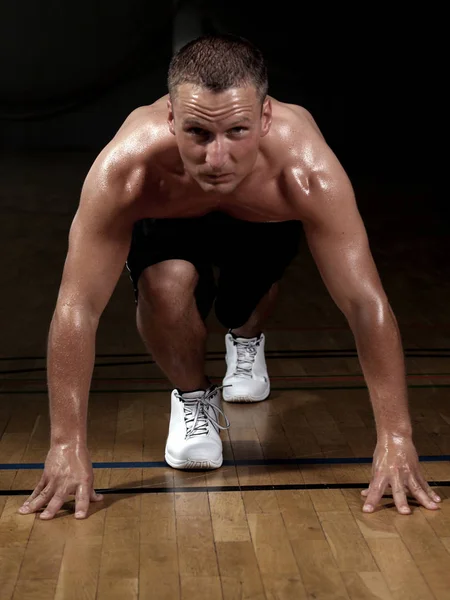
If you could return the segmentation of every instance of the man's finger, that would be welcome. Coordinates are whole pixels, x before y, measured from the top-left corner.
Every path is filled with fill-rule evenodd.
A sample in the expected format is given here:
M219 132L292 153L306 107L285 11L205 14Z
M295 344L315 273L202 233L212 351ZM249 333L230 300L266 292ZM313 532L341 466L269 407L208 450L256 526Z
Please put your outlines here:
M39 510L45 506L49 502L53 495L53 484L49 483L33 500L26 505L19 509L21 514L27 514L35 512Z
M408 487L413 496L425 507L431 510L435 510L439 508L439 507L430 497L422 487L419 482L415 479L413 475L410 475L408 482Z
M41 519L48 520L53 518L57 513L60 509L64 503L66 499L66 494L62 491L57 491L53 497L48 504L47 508L45 510L40 516Z
M410 514L411 510L408 504L404 486L401 482L399 474L394 475L391 481L391 485L394 501L398 511L402 514Z
M101 494L99 494L93 489L92 488L90 499L93 502L98 502L103 500L104 498L105 497Z
M91 495L91 485L86 483L80 484L77 488L75 498L75 518L79 519L86 518L89 506L89 503Z
M441 498L431 487L423 476L423 475L419 473L418 480L422 488L434 502L441 502Z
M39 495L46 485L46 480L43 475L32 493L27 499L19 510L19 512L28 512L27 510L23 510L21 509L26 509L31 501L32 501Z
M368 490L366 501L364 504L363 509L364 512L373 512L375 508L378 504L383 496L384 492L387 482L384 478L377 479L375 478L371 483Z

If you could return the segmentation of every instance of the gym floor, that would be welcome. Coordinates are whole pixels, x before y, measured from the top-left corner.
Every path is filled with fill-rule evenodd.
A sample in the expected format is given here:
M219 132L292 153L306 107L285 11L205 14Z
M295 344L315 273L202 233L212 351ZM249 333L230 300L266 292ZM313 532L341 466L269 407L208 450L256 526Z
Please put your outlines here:
M224 405L232 426L224 435L224 466L209 473L175 471L164 464L164 446L168 428L171 386L145 350L136 329L133 293L126 269L102 318L97 337L97 356L89 404L89 446L94 467L96 489L105 492L105 501L91 506L89 519L76 521L70 499L54 520L44 523L36 515L21 516L16 511L39 480L50 440L45 365L46 341L66 253L68 229L76 209L82 181L93 158L87 154L59 154L4 159L0 203L0 242L3 271L0 354L0 600L100 599L178 599L213 600L314 599L448 600L450 587L450 344L448 235L443 220L431 210L424 215L428 191L366 182L354 183L359 206L367 228L373 254L401 331L406 359L414 438L425 475L443 498L441 509L432 513L411 500L412 515L399 516L388 493L375 514L363 514L360 492L370 480L371 460L376 441L373 414L351 331L324 286L304 240L282 283L279 304L266 329L266 357L272 384L271 399L256 405ZM211 313L206 371L218 383L224 375L224 330Z

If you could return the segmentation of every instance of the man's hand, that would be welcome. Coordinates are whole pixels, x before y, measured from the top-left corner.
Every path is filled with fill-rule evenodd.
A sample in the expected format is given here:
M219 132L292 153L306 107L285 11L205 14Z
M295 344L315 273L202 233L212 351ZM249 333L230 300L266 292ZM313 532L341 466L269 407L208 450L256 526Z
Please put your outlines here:
M87 448L82 444L68 444L52 445L46 459L44 473L32 494L19 510L20 514L29 514L37 511L48 505L39 518L44 519L52 519L70 495L75 495L75 517L81 519L87 516L90 501L97 502L102 500L103 496L95 492L93 488L93 473L92 466Z
M415 497L420 504L429 509L435 510L440 507L435 503L441 501L440 497L433 491L421 473L418 456L411 437L387 434L379 437L374 453L372 471L372 479L368 488L360 492L367 498L363 507L363 512L373 512L380 501L388 485L390 485L397 510L402 514L411 514L405 492L409 490L410 494Z

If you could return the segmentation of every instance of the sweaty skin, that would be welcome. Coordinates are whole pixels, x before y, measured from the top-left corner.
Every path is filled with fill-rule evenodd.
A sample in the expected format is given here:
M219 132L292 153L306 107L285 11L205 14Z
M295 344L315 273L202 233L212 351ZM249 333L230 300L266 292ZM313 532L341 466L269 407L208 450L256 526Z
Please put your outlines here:
M200 216L217 209L240 219L259 222L302 220L308 245L329 293L347 319L353 333L374 412L377 434L372 476L363 510L372 513L389 484L399 513L409 513L406 490L425 507L435 510L440 499L423 478L412 439L402 347L398 326L379 278L349 179L309 113L301 107L266 98L262 106L254 87L240 87L216 93L185 83L177 88L175 97L166 96L151 105L135 110L94 162L83 185L79 208L71 226L66 262L48 341L48 380L51 420L51 446L40 482L20 511L25 514L47 507L40 517L51 520L70 494L76 494L76 518L86 518L90 502L103 499L93 489L93 472L87 448L86 427L88 397L95 356L95 338L99 319L125 266L134 221L145 218L173 218Z

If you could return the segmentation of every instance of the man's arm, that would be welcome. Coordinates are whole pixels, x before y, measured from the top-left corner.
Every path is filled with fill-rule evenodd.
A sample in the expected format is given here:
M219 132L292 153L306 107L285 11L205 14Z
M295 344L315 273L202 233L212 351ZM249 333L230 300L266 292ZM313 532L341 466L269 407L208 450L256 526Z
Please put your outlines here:
M351 185L341 176L338 182L313 181L311 202L313 206L304 225L305 232L309 247L324 282L331 296L348 321L355 338L359 358L369 391L375 417L378 436L387 433L411 436L412 430L408 409L407 390L402 345L396 320L381 283L370 249L366 231L357 207Z
M102 172L101 166L89 174L83 187L79 208L74 218L69 235L69 246L56 306L50 328L48 344L48 383L52 421L51 440L57 442L77 439L84 443L86 439L86 408L95 356L95 337L100 317L108 302L123 270L130 244L133 222L133 204L125 199L126 185L121 176L111 176Z
M69 245L56 306L50 327L48 343L48 379L51 426L51 447L47 459L43 477L21 512L33 512L48 504L42 518L53 518L69 494L76 493L76 517L86 517L89 501L97 499L92 488L92 467L87 453L86 422L89 391L95 358L95 338L100 317L111 296L125 264L130 244L136 204L133 197L135 187L119 167L108 166L101 155L91 168L83 186L79 207L71 226L69 237Z
M354 193L348 177L330 149L325 144L320 168L309 177L309 195L299 194L299 217L303 222L307 241L322 278L330 294L347 319L354 336L360 362L368 388L376 422L378 444L374 458L374 476L364 510L371 511L381 498L387 484L391 483L397 507L401 512L409 512L403 485L407 485L419 501L429 508L437 507L429 498L438 498L419 472L418 459L412 443L412 428L409 412L404 360L401 339L396 319L383 288L371 253L365 228L356 204Z

